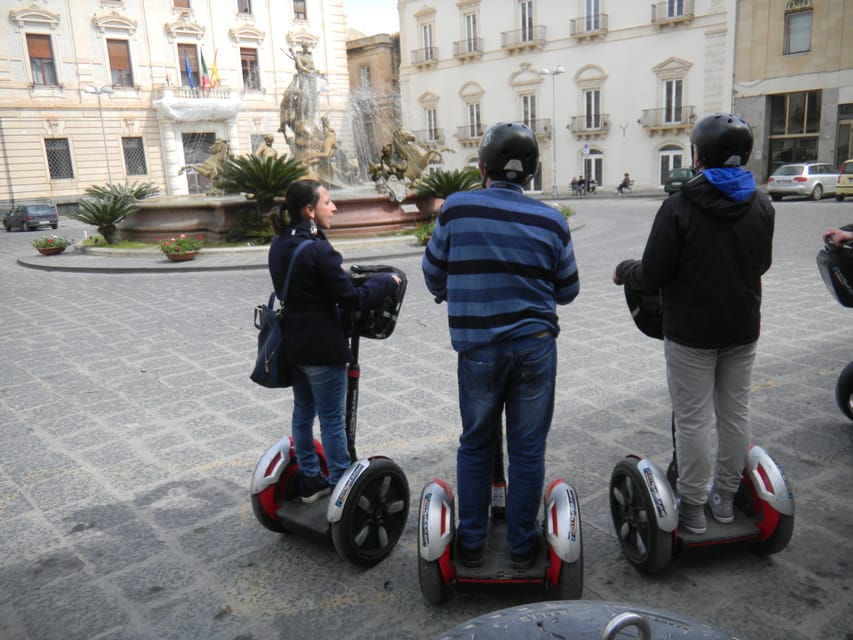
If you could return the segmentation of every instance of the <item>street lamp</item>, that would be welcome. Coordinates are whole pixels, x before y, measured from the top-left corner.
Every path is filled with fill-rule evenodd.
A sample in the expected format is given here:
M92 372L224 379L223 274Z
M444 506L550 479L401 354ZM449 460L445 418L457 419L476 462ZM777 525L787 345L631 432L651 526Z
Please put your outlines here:
M90 85L85 87L85 91L88 93L97 95L100 120L105 157L109 183L112 184L110 165L108 157L108 149L105 132L104 120L101 99L101 94L113 94L113 89L109 86L104 86L99 89Z
M556 123L556 76L566 72L566 68L559 64L552 67L543 67L539 72L541 76L550 75L552 79L552 134L551 143L553 156L552 161L553 178L552 195L554 198L558 197L557 168L556 134L557 130Z

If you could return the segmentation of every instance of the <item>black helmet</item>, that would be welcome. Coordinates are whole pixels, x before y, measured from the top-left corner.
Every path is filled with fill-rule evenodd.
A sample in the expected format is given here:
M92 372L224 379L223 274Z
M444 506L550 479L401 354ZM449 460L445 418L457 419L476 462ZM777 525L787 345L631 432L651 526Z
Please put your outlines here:
M479 159L485 170L486 175L492 179L524 184L537 171L539 160L539 146L533 131L526 125L516 122L503 122L491 126L484 134L479 146Z
M345 314L345 325L350 335L357 333L362 337L372 339L385 339L392 334L397 322L407 285L407 278L404 272L392 266L380 265L355 265L350 266L350 278L356 286L376 276L383 274L394 274L400 278L400 283L393 295L385 299L375 307L366 311L350 311Z
M715 113L702 118L694 126L690 139L691 143L696 149L699 160L705 167L742 166L746 164L750 155L753 144L753 135L749 124L737 115L725 113Z

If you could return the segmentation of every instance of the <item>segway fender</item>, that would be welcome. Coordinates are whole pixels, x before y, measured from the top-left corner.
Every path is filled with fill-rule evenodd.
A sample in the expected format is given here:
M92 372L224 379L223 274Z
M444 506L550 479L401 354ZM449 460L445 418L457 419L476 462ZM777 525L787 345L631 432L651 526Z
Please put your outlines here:
M581 557L582 547L580 509L577 495L573 487L561 479L557 479L547 490L544 498L545 532L546 541L550 547L564 563L574 563Z
M259 494L269 487L276 484L279 480L283 471L287 468L291 460L292 442L290 435L282 438L268 449L260 459L253 472L251 484L251 494Z
M676 496L672 490L664 472L650 460L644 458L638 462L637 468L642 475L647 490L655 507L654 513L659 529L666 532L673 532L678 526L678 516Z
M349 468L345 471L337 483L328 503L327 514L327 520L331 523L340 522L346 501L351 492L353 487L359 478L370 465L370 459L362 458L351 464Z
M759 498L765 502L773 509L782 515L794 516L794 500L792 488L782 469L770 455L761 447L753 444L749 452L746 474L749 478Z
M423 492L418 523L419 542L418 546L420 555L425 561L434 562L439 560L452 542L455 528L454 523L454 498L452 492L447 484L439 480L435 480L426 486Z

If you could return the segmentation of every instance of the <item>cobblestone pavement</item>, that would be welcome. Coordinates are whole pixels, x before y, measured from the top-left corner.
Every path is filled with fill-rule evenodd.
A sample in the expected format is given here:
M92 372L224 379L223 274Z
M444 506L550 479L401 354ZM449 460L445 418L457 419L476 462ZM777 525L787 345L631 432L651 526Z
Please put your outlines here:
M392 263L409 273L409 290L395 334L386 341L362 341L359 451L389 455L407 473L413 502L406 531L388 559L368 570L341 561L329 543L267 532L254 518L248 496L249 477L261 453L289 429L290 392L264 390L248 381L256 344L251 309L270 295L269 277L246 253L244 267L192 271L120 270L118 265L159 263L160 257L52 257L102 262L93 272L26 268L35 251L28 244L40 233L0 233L0 327L0 639L66 640L376 638L426 638L487 612L532 601L518 595L455 595L440 608L424 605L417 581L415 523L419 491L436 475L455 483L455 447L459 430L455 385L455 357L448 342L445 307L436 305L423 286L416 249L402 241L372 248L341 243L346 260ZM547 478L564 475L577 489L582 504L586 599L628 602L673 611L723 628L742 638L851 638L853 531L853 425L837 409L833 393L838 373L853 357L853 313L837 304L824 289L814 264L823 228L853 219L851 203L778 202L774 265L766 277L763 331L754 377L754 439L771 452L791 479L797 502L796 527L789 547L773 557L760 557L741 550L676 558L662 574L649 578L626 563L613 530L606 494L612 468L627 452L645 453L665 467L670 456L669 410L660 343L643 337L634 327L610 275L618 259L639 256L660 198L575 200L574 233L582 283L580 298L560 312L558 396L547 461ZM80 236L82 229L63 223L60 233Z

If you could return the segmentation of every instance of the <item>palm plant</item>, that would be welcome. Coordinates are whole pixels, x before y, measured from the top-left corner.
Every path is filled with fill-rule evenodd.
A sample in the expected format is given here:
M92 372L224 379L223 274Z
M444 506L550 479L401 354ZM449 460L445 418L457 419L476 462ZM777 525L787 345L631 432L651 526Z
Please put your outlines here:
M439 169L422 175L415 184L415 192L417 197L432 197L445 199L454 192L465 191L481 188L481 177L477 167L467 166L460 170L449 170Z
M307 169L301 162L286 155L262 158L254 155L244 155L227 159L221 168L217 177L217 185L226 193L245 193L246 197L256 202L259 213L264 214L272 208L275 198L283 196L291 183L307 175Z
M146 182L142 183L136 182L131 183L125 182L124 184L110 183L102 186L94 185L85 190L86 195L95 198L103 198L109 196L125 197L129 200L139 200L155 196L159 194L159 188L152 182Z
M67 214L71 218L96 227L98 231L103 237L107 244L114 244L117 239L118 231L117 226L122 220L136 212L134 202L125 195L110 193L94 199L86 199L78 201L78 209Z

